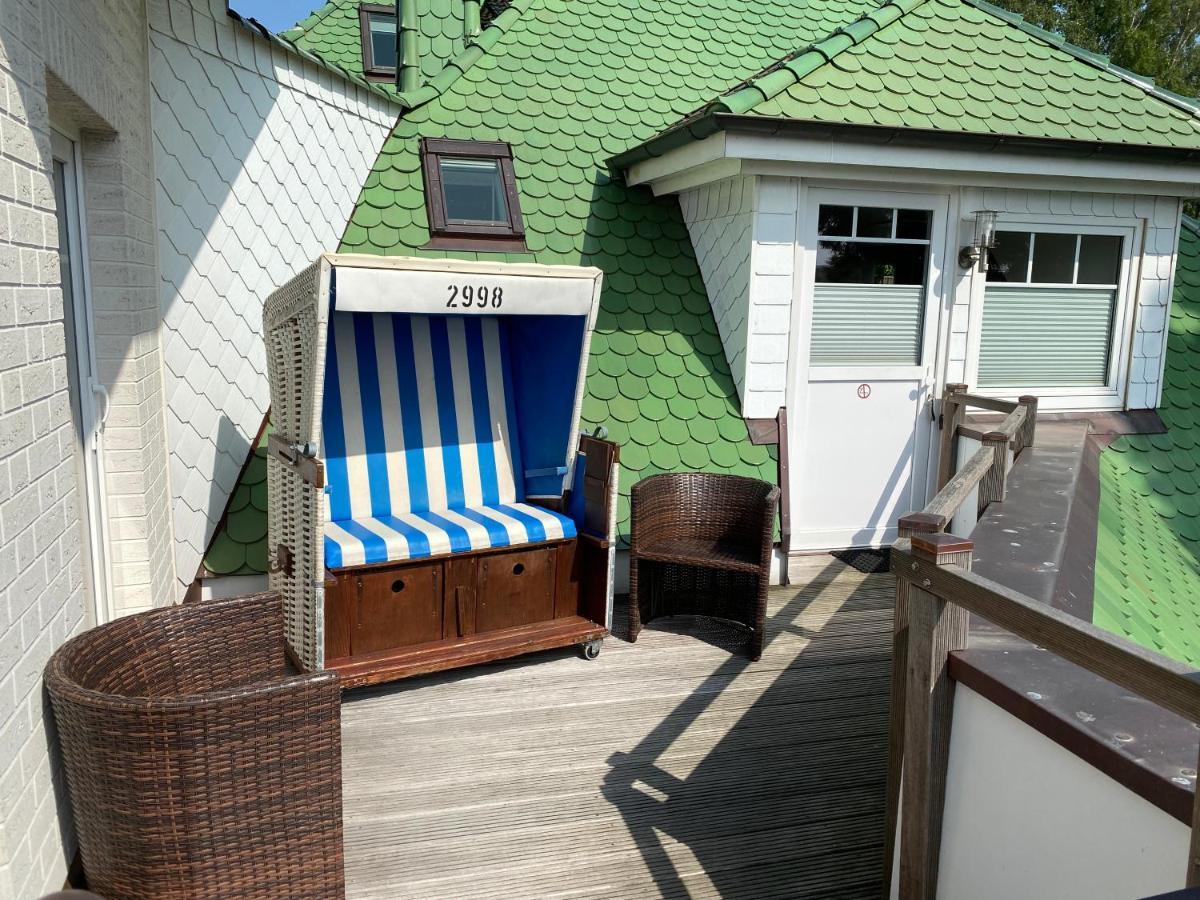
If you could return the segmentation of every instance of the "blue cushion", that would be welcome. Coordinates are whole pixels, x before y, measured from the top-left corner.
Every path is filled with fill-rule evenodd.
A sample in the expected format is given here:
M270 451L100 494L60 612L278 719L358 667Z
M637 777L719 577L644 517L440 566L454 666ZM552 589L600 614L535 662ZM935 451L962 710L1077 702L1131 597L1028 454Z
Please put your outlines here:
M576 526L572 520L556 512L536 506L514 502L431 512L427 511L326 522L324 540L325 566L334 568L417 559L463 551L512 546L547 540L576 537Z

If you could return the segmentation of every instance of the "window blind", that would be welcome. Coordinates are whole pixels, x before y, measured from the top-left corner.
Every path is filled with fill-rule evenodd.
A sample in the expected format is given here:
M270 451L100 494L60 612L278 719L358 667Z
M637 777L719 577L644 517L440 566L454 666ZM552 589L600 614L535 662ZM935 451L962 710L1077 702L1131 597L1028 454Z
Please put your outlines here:
M1006 287L989 283L985 293L980 349L978 382L981 387L1086 387L1107 385L1116 292L1110 288L1050 287Z
M809 363L814 366L865 365L914 365L920 363L923 319L924 287L919 285L865 285L818 283L815 288Z

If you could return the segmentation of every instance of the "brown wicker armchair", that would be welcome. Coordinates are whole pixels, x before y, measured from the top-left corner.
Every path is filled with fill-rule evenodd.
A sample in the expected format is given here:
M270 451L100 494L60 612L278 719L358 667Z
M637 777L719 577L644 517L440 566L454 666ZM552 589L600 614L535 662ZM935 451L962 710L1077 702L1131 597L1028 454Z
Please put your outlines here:
M332 898L344 896L340 738L340 689L335 673L292 675L285 656L281 600L275 593L177 606L120 619L71 639L51 657L46 673L84 869L90 889L108 898Z
M630 638L635 641L644 624L661 615L699 614L736 621L752 629L747 654L757 660L762 652L775 518L780 489L763 481L736 476L702 473L681 473L652 476L633 485L631 500L630 607Z

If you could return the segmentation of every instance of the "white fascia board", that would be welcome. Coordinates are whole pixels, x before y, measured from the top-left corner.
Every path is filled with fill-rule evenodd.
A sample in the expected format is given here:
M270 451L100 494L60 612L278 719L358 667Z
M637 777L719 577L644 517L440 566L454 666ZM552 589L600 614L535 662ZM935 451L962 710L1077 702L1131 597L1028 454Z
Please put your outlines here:
M631 186L655 182L671 176L675 176L708 163L729 158L736 158L736 154L731 154L726 151L727 131L719 131L701 140L689 142L658 157L654 157L635 164L629 168L626 177L626 183Z
M653 181L650 186L655 196L678 194L691 189L733 178L743 174L744 160L730 158L721 158Z
M1133 160L1117 160L954 147L889 146L869 141L740 133L731 129L670 151L660 157L633 165L629 172L630 184L650 182L656 194L671 193L677 183L694 188L707 173L724 175L716 163L718 149L724 158L740 160L740 174L834 179L913 182L928 185L962 185L1148 194L1178 197L1200 197L1200 162L1173 164Z

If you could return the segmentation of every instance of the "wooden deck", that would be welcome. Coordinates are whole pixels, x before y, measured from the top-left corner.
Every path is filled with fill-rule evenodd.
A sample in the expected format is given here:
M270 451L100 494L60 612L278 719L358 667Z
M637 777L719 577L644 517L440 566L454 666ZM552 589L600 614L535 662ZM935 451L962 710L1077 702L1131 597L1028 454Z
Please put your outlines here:
M825 556L808 564L809 583L772 591L766 651L758 664L729 653L730 628L696 619L659 620L634 645L609 637L600 658L589 663L570 651L552 651L496 665L348 693L343 709L346 868L350 898L655 898L659 897L794 898L874 897L880 893L892 593L891 575L864 576Z

